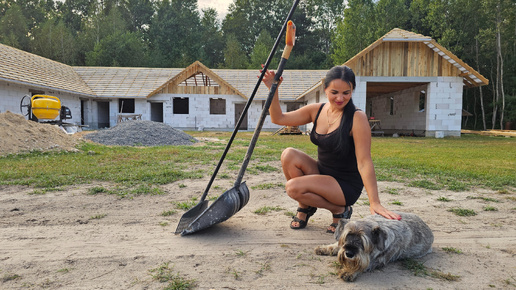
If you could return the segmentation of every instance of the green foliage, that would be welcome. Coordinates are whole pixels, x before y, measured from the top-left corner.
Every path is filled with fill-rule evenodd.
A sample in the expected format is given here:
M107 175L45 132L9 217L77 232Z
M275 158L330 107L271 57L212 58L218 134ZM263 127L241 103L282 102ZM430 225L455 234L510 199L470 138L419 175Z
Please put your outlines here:
M461 250L451 247L443 247L442 250L448 253L458 254L462 254L463 252Z
M223 142L211 142L203 146L165 146L138 148L127 146L107 146L88 143L78 145L79 153L46 153L36 152L0 157L0 185L19 185L30 186L39 189L42 193L70 185L87 184L93 182L105 182L110 184L89 188L88 194L111 194L127 197L134 195L163 193L159 186L178 181L205 177L211 175L223 149L220 145L229 139L231 132L186 132L193 136L210 136L218 138ZM464 135L460 138L374 138L372 145L372 154L378 181L386 180L406 183L411 186L428 188L450 189L461 183L465 187L482 187L498 190L502 193L516 187L516 177L514 171L516 164L516 153L513 149L516 144L516 139ZM258 172L278 172L279 168L273 166L268 162L278 162L282 151L287 147L295 147L314 157L316 156L316 148L306 135L280 135L263 134L248 167ZM239 169L248 144L252 136L252 132L240 132L225 160L222 171L231 172L226 178L232 178ZM263 188L275 187L282 188L284 185L264 184ZM184 189L185 180L177 185ZM387 190L394 194L395 190ZM89 152L96 152L92 156Z
M261 69L261 64L264 64L268 57L271 49L274 43L274 39L271 36L267 30L263 30L258 37L254 46L251 54L250 59L249 69ZM274 68L278 66L278 59L275 59L275 62L271 62L270 67Z
M404 264L405 268L409 270L416 276L428 276L442 280L449 281L456 281L460 279L460 276L454 275L450 273L444 273L440 271L432 269L427 267L422 263L413 259L404 260Z
M181 290L192 289L196 286L197 282L194 280L185 278L178 273L175 272L174 269L169 266L169 261L156 268L149 270L150 273L153 279L161 283L168 283L164 289L171 290Z
M265 206L263 207L258 209L253 212L260 215L264 215L272 211L279 211L283 210L283 209L279 207L275 207Z
M10 7L6 10L4 15L0 19L0 41L5 44L10 46L24 50L27 50L29 41L27 34L29 30L28 25L28 19L24 16L23 12L22 7L16 3L11 3Z
M371 0L350 0L344 12L344 17L342 21L337 24L336 33L333 40L333 51L332 58L335 65L339 65L342 64L364 49L377 39L374 29L375 25L373 22L375 18L374 9L375 11L374 2Z
M476 214L476 212L475 211L470 209L457 208L453 208L448 210L449 211L459 216L467 217L468 216L475 216Z
M248 66L247 61L247 57L245 53L237 39L234 35L228 35L226 39L226 45L224 51L224 60L225 58L224 66L225 68L240 69L246 68Z
M93 66L119 66L140 67L147 64L147 48L142 37L139 33L126 32L122 34L113 34L108 36L95 45L94 50L87 53L86 56L86 65Z

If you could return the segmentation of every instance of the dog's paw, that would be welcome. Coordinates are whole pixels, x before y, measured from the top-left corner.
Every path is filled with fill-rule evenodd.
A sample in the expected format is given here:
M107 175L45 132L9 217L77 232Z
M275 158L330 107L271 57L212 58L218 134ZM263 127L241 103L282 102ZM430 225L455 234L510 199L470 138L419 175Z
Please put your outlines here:
M328 246L319 246L315 248L315 254L320 255L330 255L331 253L332 252L328 250Z
M353 272L341 272L339 275L340 278L347 282L353 282L355 281L358 274L359 273Z
M319 246L315 248L315 254L320 255L333 256L337 255L338 249L336 252L336 250L338 247L338 243L334 243L334 244Z

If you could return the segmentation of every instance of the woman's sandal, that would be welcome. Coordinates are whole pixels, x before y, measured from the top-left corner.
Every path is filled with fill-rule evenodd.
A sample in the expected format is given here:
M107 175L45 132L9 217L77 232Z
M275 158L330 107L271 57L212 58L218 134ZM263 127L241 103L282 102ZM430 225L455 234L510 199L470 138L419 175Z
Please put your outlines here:
M305 213L307 216L306 215L306 220L301 220L301 219L296 216L298 215L293 216L292 219L293 219L290 224L290 228L293 229L298 230L296 229L301 229L305 228L307 224L309 219L317 210L317 209L318 208L309 206L310 207L304 208L297 207L297 212ZM299 223L299 226L297 227L293 226L292 223L295 222Z
M351 206L346 206L344 212L339 214L333 214L333 218L339 218L339 219L343 218L350 219L353 211ZM329 227L326 232L334 234L336 229L338 225L338 223L333 223L329 225ZM331 226L333 229L332 231L330 228Z

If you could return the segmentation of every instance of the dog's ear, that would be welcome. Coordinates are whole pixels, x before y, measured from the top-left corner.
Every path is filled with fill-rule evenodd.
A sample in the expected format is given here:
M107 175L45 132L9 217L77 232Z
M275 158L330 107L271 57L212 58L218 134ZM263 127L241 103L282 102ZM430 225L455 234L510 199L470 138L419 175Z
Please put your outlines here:
M377 226L373 228L371 232L372 236L372 242L376 247L378 250L383 251L385 248L385 243L387 236L385 232L378 226Z
M336 240L339 240L339 238L344 230L345 225L351 220L342 218L341 220L340 218L338 225L335 230L334 236Z

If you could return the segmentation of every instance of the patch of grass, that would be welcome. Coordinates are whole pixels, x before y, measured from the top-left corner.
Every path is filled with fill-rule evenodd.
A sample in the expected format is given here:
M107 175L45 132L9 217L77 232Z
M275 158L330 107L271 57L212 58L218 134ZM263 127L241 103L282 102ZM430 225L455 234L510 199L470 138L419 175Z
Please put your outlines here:
M399 192L397 188L386 188L386 192L389 194L394 195L399 195Z
M163 227L167 226L170 224L167 222L160 222L159 225Z
M279 211L283 210L283 209L279 207L275 207L265 206L263 207L258 209L254 211L255 214L264 215L272 211Z
M316 284L321 285L325 284L325 278L329 275L316 275L312 274L309 276L311 276L313 280L315 277L315 281L312 283Z
M257 165L255 168L260 171L263 172L277 172L279 171L278 168L274 167L270 165Z
M91 188L88 190L88 194L93 195L95 195L101 193L111 193L110 190L109 190L105 188L100 186L96 186L96 187Z
M449 202L452 200L446 197L440 196L442 197L440 197L436 200L443 202Z
M475 216L476 214L476 212L475 211L470 209L457 208L453 208L448 210L449 211L459 216L467 217L468 216Z
M444 273L440 271L432 269L427 267L422 263L413 259L408 259L403 261L404 267L412 272L416 276L429 276L437 279L449 281L458 281L461 277L450 273Z
M391 204L401 206L403 206L403 203L402 202L398 200L395 200L391 202Z
M177 273L173 271L173 266L171 269L169 266L169 262L168 262L154 269L149 270L153 279L161 283L168 283L164 289L176 290L183 289L192 289L196 286L197 282L192 279L187 279L181 276Z
M282 183L263 183L265 184L261 184L254 186L252 186L251 189L259 189L263 190L275 188L283 188L284 186L284 184Z
M197 198L193 198L189 201L181 202L175 202L176 207L177 209L188 210L190 209L197 204Z
M271 266L269 262L267 261L263 263L262 262L260 269L254 272L257 274L261 276L263 276L266 271L270 272L271 270Z
M42 189L37 189L33 190L33 191L28 194L30 195L44 195L48 192L46 190Z
M21 276L17 274L5 274L2 278L2 282L4 283L9 281L18 280L16 279L21 279Z
M188 131L191 136L216 137L221 142L208 142L202 146L160 146L152 147L108 146L84 142L77 146L79 152L54 152L48 153L34 152L0 157L0 185L21 185L48 189L95 182L108 182L113 184L113 188L123 188L121 194L129 192L140 185L157 186L183 180L201 178L212 173L213 165L218 161L231 132L206 132ZM465 135L460 138L374 138L372 144L372 154L378 180L402 182L413 186L431 189L447 189L457 191L472 187L482 187L507 192L516 186L514 171L516 167L516 138L509 138ZM268 162L279 162L282 151L287 147L295 147L313 157L317 155L316 148L306 135L282 135L262 134L259 144L253 154L253 171L257 173L280 171ZM226 157L224 171L233 172L239 170L242 158L252 137L252 132L240 132L234 143L234 148ZM153 190L141 188L140 192L144 193L133 192L130 194L153 194ZM103 193L93 190L91 194Z
M482 210L487 211L498 211L498 209L492 206L487 206Z
M107 214L96 214L98 215L91 216L90 219L101 219L107 216Z
M59 273L67 273L71 271L73 269L69 268L63 268L56 271Z
M166 211L163 211L161 214L161 216L171 216L177 213L177 211L175 210L170 210Z
M510 278L504 280L504 283L509 286L516 287L516 278L515 278L511 276Z
M478 199L488 202L494 202L499 203L502 201L492 198L477 196L467 196L468 199Z
M458 249L451 247L443 247L442 250L448 253L458 254L462 254L462 251Z
M237 250L235 254L240 257L246 256L247 254L248 253L241 250Z
M233 276L235 280L240 280L241 278L241 272L240 272L233 268L228 267L226 270L226 274L227 273Z

